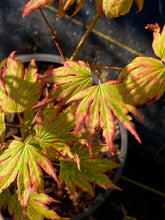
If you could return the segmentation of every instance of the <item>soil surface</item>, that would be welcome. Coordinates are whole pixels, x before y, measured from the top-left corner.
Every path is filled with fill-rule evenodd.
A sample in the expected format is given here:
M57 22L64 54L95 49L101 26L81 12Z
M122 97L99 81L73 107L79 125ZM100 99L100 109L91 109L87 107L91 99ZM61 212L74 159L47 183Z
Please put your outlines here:
M94 33L91 34L77 58L78 59L88 60L90 64L98 62L102 64L122 67L130 62L137 54L129 51L111 42L110 37L147 56L154 56L151 45L152 43L152 32L145 30L144 27L149 23L158 23L162 28L165 22L165 4L164 0L145 0L144 8L142 12L136 14L137 8L135 3L130 14L116 19L106 19L104 15L96 24L95 29L109 37L105 39ZM164 178L165 168L165 106L164 97L157 102L150 106L141 106L139 109L144 118L144 123L134 119L136 126L142 141L141 145L129 134L128 154L123 174L124 176L165 193L165 182ZM50 35L43 21L38 12L34 12L23 19L21 15L27 0L6 0L0 2L0 59L6 58L12 50L17 50L19 54L36 53L46 53L59 54L55 46L50 38ZM122 192L114 191L111 195L93 216L89 216L89 220L149 220L165 220L165 197L128 182L121 178L118 184L122 189ZM85 30L71 21L65 18L61 20L55 16L54 12L45 9L44 11L53 28L57 30L57 36L66 57L70 57ZM83 10L74 18L88 26L95 13L95 7L87 1ZM105 79L116 78L118 72L113 72L109 73L104 73ZM52 4L56 6L56 1Z

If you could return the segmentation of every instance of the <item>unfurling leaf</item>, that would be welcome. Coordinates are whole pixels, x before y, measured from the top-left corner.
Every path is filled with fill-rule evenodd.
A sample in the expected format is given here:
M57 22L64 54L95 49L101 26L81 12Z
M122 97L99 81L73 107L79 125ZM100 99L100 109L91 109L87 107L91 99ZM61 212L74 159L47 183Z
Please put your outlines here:
M23 13L23 17L24 17L29 14L29 13L38 9L42 7L46 7L45 6L50 4L55 1L53 0L30 0L26 5Z
M115 125L114 114L120 122L134 135L140 143L140 140L138 135L135 130L134 124L131 121L131 116L127 114L130 112L140 116L140 115L135 107L123 103L123 102L119 93L117 83L116 81L108 81L108 82L88 88L78 93L69 100L68 99L68 103L76 101L81 100L81 101L77 108L76 113L76 128L77 132L85 122L90 134L95 134L95 129L99 127L103 129L103 135L110 150L113 155L115 151L113 143L115 131Z
M127 103L133 105L138 105L146 103L150 104L150 103L157 100L164 94L165 90L165 68L164 64L160 61L154 58L148 57L137 57L128 65L122 70L119 76L119 90L125 103Z
M78 92L83 90L84 89L89 87L93 84L93 80L92 80L90 68L82 61L65 61L63 67L56 68L49 71L48 71L43 75L42 80L43 81L47 83L55 83L57 87L56 86L55 92L51 95L63 104L64 103L71 97Z
M129 13L130 10L133 3L133 0L102 0L102 6L103 10L107 17L112 18L118 17L125 14ZM145 0L135 0L137 4L139 11L141 11L143 7L144 1ZM96 7L99 12L100 9L100 0L96 0Z
M93 188L91 184L92 183L94 182L99 186L105 189L110 188L119 189L108 177L105 173L108 171L115 169L113 168L118 168L120 165L113 161L107 158L91 158L90 159L89 154L90 153L86 154L86 148L81 148L81 150L79 154L80 158L80 164L81 170L78 170L78 169L75 163L71 161L61 161L60 166L60 184L65 183L68 187L72 193L74 193L77 186L84 191L92 195L93 196L94 195ZM85 150L85 155L84 153Z
M52 176L57 183L58 183L58 178L57 180L56 174L53 167L50 162L40 151L40 150L33 146L29 144L23 143L19 141L12 141L7 150L4 151L0 156L0 170L1 168L0 177L0 192L4 189L6 189L16 178L17 180L17 185L20 193L19 194L19 199L21 203L21 206L26 207L28 203L30 194L32 189L37 191L38 192L43 192L43 183L42 172L41 168L47 173Z
M154 51L156 55L162 59L164 62L165 60L165 24L161 33L160 28L158 24L148 24L146 28L146 29L150 29L153 30L153 37L154 37L152 45Z
M6 113L10 113L21 112L26 111L32 108L38 101L40 97L42 89L42 85L39 79L39 75L37 72L37 67L35 63L34 59L32 59L28 67L24 69L24 67L23 63L15 59L15 52L12 52L8 58L6 64L3 68L3 72L0 76L0 108Z

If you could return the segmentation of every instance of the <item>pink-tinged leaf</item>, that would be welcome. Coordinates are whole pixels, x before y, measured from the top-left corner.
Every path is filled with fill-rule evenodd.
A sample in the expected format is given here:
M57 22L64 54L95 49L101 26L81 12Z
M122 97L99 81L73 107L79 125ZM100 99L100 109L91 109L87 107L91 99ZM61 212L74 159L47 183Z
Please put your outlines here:
M24 213L20 203L18 199L19 195L19 191L17 190L13 196L11 197L8 208L9 214L16 220L20 220L23 216L27 218L26 219L32 220L36 219L39 220L43 220L44 217L48 219L62 219L56 213L48 208L47 205L48 203L48 205L53 202L58 202L58 201L54 199L43 193L38 193L32 192L30 195L30 197L27 208L26 207L26 212Z
M153 30L153 35L154 39L153 40L152 46L155 53L155 54L163 60L165 60L165 24L162 31L162 33L158 24L153 25L155 24L148 24L146 28L146 29L150 29Z
M133 0L103 0L102 2L102 6L103 10L107 17L112 18L118 17L125 14L129 13L130 10L132 6L133 2ZM143 7L144 1L145 0L135 0L137 4L139 11L141 11ZM100 0L96 0L96 7L100 12L100 8L99 8L101 4L100 5Z
M164 64L160 61L154 58L148 57L137 57L128 65L122 70L119 76L119 90L125 103L127 103L133 105L138 105L146 103L149 104L157 100L164 94L165 90L165 68Z
M56 85L56 89L52 96L58 100L61 104L65 103L68 99L78 92L81 91L86 88L90 87L93 83L93 82L90 69L87 64L86 64L82 61L66 61L62 67L56 68L46 72L41 79L43 81L47 83L55 83Z
M23 63L15 59L15 52L12 52L8 58L6 64L3 69L3 73L1 74L0 81L0 108L5 112L9 113L22 112L31 109L38 101L40 97L42 90L42 84L39 79L39 75L37 72L37 67L33 58L33 61L32 59L28 67L24 69L24 67Z
M136 131L134 125L131 121L132 119L128 112L130 112L140 117L140 115L135 107L124 103L119 92L118 87L116 81L108 81L108 82L88 88L78 93L71 98L68 103L76 101L80 101L76 111L76 130L79 130L84 123L85 123L91 135L95 133L93 129L99 128L99 127L103 129L103 135L111 153L113 154L115 151L113 144L113 142L115 131L115 125L114 116L134 135L140 143L140 139ZM91 143L88 141L89 147L91 147Z
M43 193L38 194L36 193L31 193L30 198L27 209L27 216L29 220L33 220L35 219L39 220L45 218L54 220L57 219L61 219L61 218L57 213L52 210L50 210L47 206L47 204L49 204L53 202L58 202L58 201L54 199Z
M17 184L19 191L19 199L21 203L21 206L26 207L28 203L32 189L37 191L38 192L43 192L43 180L42 176L43 176L40 166L47 173L53 177L57 183L58 185L58 180L55 172L53 167L48 159L35 147L29 144L23 143L19 141L12 141L7 150L6 150L1 154L0 159L0 191L7 188L17 177Z
M71 161L61 161L60 166L60 184L65 183L68 187L72 193L74 193L77 186L84 191L92 195L93 196L94 195L93 188L91 184L94 182L101 187L105 189L110 188L119 189L108 177L108 176L104 174L108 171L115 169L113 168L118 168L120 165L109 159L93 158L89 158L89 154L83 153L84 150L81 150L80 155L79 153L80 159L80 164L81 170L78 170L78 169L75 163Z
M52 4L50 3L54 2L54 0L30 0L26 5L23 13L23 17L24 17L30 13L30 12L40 9L38 8L45 7L47 5Z

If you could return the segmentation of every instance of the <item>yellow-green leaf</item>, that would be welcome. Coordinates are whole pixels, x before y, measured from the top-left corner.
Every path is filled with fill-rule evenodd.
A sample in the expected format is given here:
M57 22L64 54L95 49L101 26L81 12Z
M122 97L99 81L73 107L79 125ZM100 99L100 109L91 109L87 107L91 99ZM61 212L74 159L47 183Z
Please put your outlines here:
M42 90L42 85L39 79L39 75L37 72L37 67L35 63L34 59L32 59L28 67L24 69L24 67L23 63L15 59L15 52L12 52L8 58L5 66L3 67L3 71L0 78L0 108L5 112L10 113L21 112L26 111L32 108L38 101L40 97Z
M1 111L1 108L0 110L0 133L1 147L3 145L5 138L5 134L6 128L5 121L4 118L5 120L5 116L4 112Z
M157 100L164 94L165 90L165 67L163 63L157 59L149 57L137 57L128 65L122 70L119 76L119 90L121 94L124 101L125 102L132 105L138 105L146 103L152 103L152 102Z
M15 141L12 141L8 148L0 155L0 192L4 189L6 189L16 178L17 180L17 184L19 191L19 199L21 203L21 207L22 206L26 207L28 203L30 195L32 189L37 191L38 192L42 192L43 190L43 183L42 172L41 168L47 173L52 176L58 184L58 180L55 172L53 166L52 166L50 161L41 153L39 149L29 144L13 140Z

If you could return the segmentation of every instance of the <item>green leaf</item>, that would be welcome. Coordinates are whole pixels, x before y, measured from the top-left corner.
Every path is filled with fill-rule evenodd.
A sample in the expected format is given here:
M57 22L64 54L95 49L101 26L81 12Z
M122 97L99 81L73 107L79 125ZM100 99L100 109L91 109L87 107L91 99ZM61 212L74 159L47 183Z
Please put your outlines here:
M80 157L80 164L81 170L78 170L78 169L75 163L71 161L61 161L60 166L60 184L65 183L71 191L73 193L75 192L76 186L77 186L83 190L83 191L87 192L93 196L94 195L93 188L91 184L92 183L94 182L101 187L105 189L109 188L113 188L117 189L118 187L114 184L112 182L104 173L120 166L120 165L109 159L105 158L106 159L98 158L90 158L89 153L86 156L86 149L84 148L79 155ZM84 155L84 151L85 149L85 153Z
M0 195L0 211L4 211L8 205L9 201L11 197L11 193L10 193L9 189L6 189L2 191Z
M42 176L43 176L40 166L47 173L52 176L57 183L58 183L57 177L53 167L48 159L42 154L41 154L40 150L33 146L29 144L23 143L19 141L12 141L7 150L6 150L1 154L0 159L0 191L1 191L6 188L16 179L17 179L17 185L20 192L19 197L20 203L21 201L21 206L22 206L26 207L28 203L31 190L35 190L38 192L42 192L43 190L43 180Z
M161 33L160 28L158 24L148 24L146 28L146 29L150 29L154 31L153 34L154 37L152 45L154 51L157 56L161 58L161 59L165 61L165 27L164 25L163 29Z
M88 128L89 132L93 135L95 134L95 129L99 127L103 129L103 135L111 153L114 154L115 151L113 143L115 131L116 126L115 125L114 114L118 120L134 135L140 143L140 140L138 135L135 130L134 124L131 122L132 118L128 113L130 112L135 114L140 117L140 115L136 108L123 102L119 93L117 83L116 81L109 81L105 83L93 86L82 91L78 93L69 100L68 99L68 103L76 101L81 100L81 101L77 108L76 113L76 130L78 131L84 122ZM91 143L90 145L89 147L91 147Z
M8 58L6 65L3 69L3 72L0 78L0 108L5 112L10 113L21 112L26 111L32 108L38 101L40 97L42 89L42 85L39 79L39 75L37 72L37 67L35 63L34 59L32 59L28 67L24 69L23 63L15 59L15 52L12 52Z
M25 17L27 15L32 11L38 10L40 7L45 7L47 5L52 4L50 3L54 2L54 0L30 0L26 5L23 13L23 17Z
M119 90L121 94L124 101L125 102L132 105L138 105L146 103L149 104L157 100L164 94L165 90L165 68L164 64L160 61L154 58L148 57L137 57L128 65L122 70L120 74L118 79L119 81Z
M65 61L63 67L56 68L46 72L47 73L43 75L42 80L43 81L47 83L55 83L57 87L56 88L55 92L53 93L53 97L55 98L63 104L71 97L78 92L83 90L84 89L89 87L93 84L93 80L92 80L90 68L82 61Z
M1 108L0 111L0 133L1 147L3 145L5 138L6 125L5 124L5 116L4 112L1 111Z

